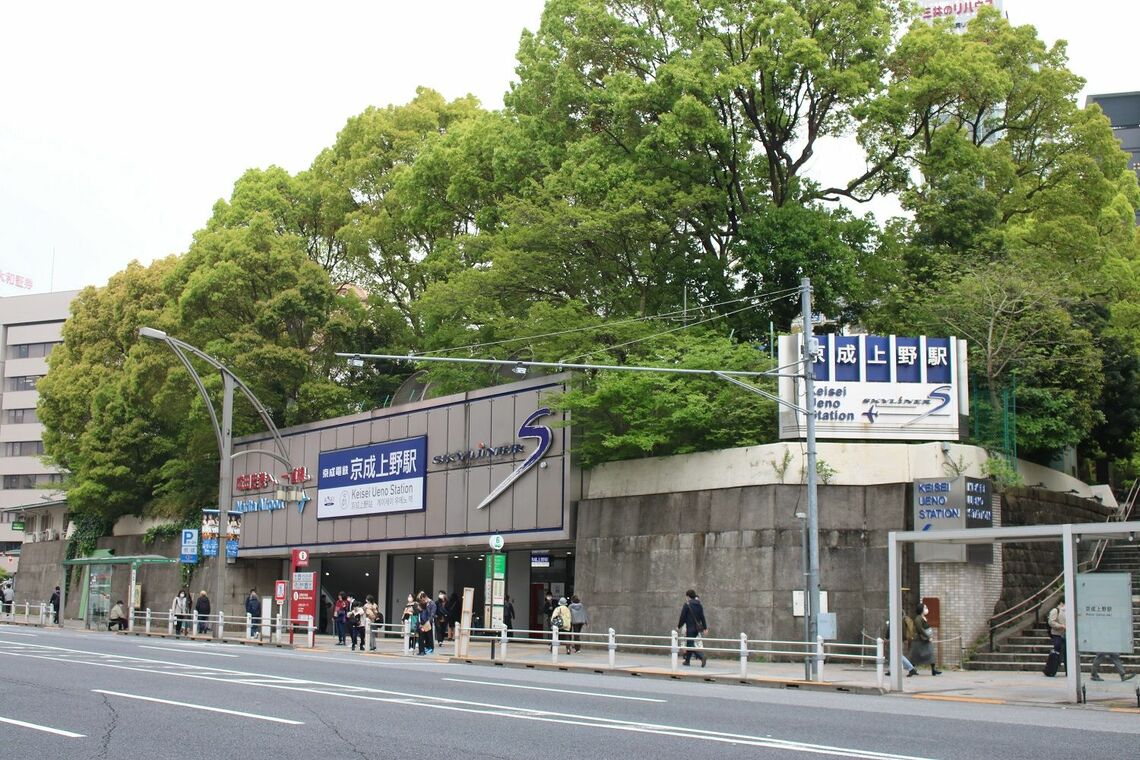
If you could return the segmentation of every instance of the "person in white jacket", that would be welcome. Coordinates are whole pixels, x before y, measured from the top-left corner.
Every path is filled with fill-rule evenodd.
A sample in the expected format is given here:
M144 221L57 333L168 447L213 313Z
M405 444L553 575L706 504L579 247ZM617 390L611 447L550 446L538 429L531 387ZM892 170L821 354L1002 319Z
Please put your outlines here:
M173 599L171 604L170 613L174 620L174 632L176 636L179 636L187 625L190 608L190 602L188 593L185 589L181 589Z

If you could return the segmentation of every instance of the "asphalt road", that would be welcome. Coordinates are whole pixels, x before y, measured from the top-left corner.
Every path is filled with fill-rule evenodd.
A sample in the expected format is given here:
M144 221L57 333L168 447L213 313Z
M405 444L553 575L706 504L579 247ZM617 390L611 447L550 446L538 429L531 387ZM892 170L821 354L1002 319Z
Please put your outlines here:
M726 753L738 757L797 758L811 757L977 759L1135 757L1140 753L1140 714L1092 710L926 701L906 697L834 694L440 663L426 658L383 657L343 651L317 653L0 625L0 743L4 758L417 758L574 758L636 760L653 757L705 758Z

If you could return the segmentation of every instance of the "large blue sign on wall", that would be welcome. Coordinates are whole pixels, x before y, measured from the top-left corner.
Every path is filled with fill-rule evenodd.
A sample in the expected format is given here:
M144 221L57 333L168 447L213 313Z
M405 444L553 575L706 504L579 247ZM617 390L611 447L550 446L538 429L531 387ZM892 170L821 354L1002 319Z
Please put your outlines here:
M426 435L413 438L379 443L355 448L321 453L319 457L318 477L317 518L323 519L424 510L426 505Z

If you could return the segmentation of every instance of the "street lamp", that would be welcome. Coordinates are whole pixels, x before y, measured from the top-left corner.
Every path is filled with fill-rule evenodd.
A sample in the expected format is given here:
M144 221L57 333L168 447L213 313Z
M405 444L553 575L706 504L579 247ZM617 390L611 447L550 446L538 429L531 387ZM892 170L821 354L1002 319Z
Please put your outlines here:
M163 342L177 355L201 394L210 418L216 437L220 455L218 501L221 512L228 510L232 501L233 461L237 456L253 453L259 453L267 455L291 468L286 449L280 435L267 410L248 387L230 370L216 358L160 330L144 326L139 328L139 336ZM273 437L279 453L261 450L246 450L233 454L232 449L232 431L233 399L235 386L250 402ZM223 378L222 416L220 424L212 401L201 378L189 360L188 352L218 370ZM217 604L224 622L226 559L220 547L217 559ZM217 635L219 639L223 638L224 624L218 626Z

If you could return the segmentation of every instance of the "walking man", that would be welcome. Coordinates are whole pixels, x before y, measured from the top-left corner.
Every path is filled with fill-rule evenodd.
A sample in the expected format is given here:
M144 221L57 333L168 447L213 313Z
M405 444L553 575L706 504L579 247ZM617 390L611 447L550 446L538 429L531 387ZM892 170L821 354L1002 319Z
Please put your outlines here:
M686 640L683 664L689 667L691 658L694 654L700 659L702 668L707 665L707 657L696 645L697 637L707 634L708 628L702 605L694 589L690 589L685 592L686 600L683 605L677 627L679 629L684 628Z
M1060 664L1064 665L1067 673L1067 665L1065 605L1063 601L1050 611L1047 618L1050 636L1053 646L1053 651L1057 653Z
M1127 674L1124 665L1118 653L1111 653L1101 652L1096 655L1091 666L1091 680L1096 681L1103 681L1099 674L1099 670L1101 663L1107 661L1111 662L1118 673L1122 682L1134 678L1136 674Z

